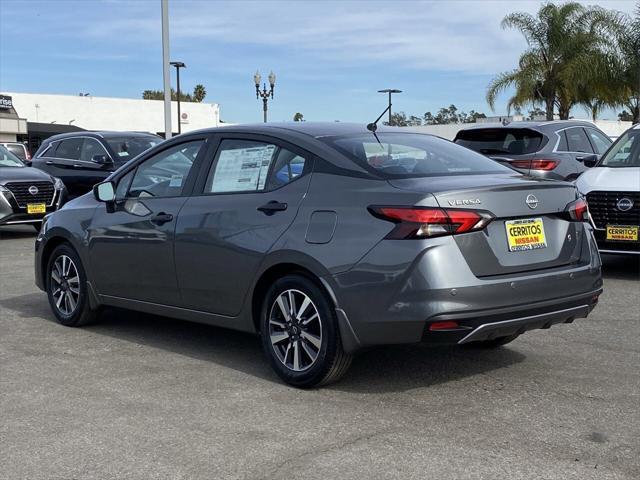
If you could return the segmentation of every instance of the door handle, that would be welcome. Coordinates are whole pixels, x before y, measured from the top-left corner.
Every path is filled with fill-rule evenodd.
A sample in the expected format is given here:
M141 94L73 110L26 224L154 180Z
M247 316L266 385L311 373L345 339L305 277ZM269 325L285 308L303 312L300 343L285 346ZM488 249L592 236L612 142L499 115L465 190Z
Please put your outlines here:
M54 162L52 161L47 160L45 163L47 165L54 165Z
M80 164L73 164L73 168L82 168L84 167Z
M286 210L288 206L287 203L283 203L275 201L271 201L257 208L257 210L262 212L268 215L272 215L276 212Z
M158 225L162 225L173 220L173 216L174 215L162 212L149 219L154 224Z

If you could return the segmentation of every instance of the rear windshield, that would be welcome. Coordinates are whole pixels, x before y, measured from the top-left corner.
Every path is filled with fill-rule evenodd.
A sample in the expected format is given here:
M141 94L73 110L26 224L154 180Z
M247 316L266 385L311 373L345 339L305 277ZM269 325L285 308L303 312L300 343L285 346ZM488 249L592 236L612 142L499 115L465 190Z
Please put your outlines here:
M516 129L502 128L494 128L492 129L473 129L460 131L456 136L455 143L486 155L499 154L520 155L534 153L538 151L542 144L543 136L541 133L532 130L521 128Z
M7 144L6 147L9 151L22 160L26 160L26 156L25 149L23 146L14 144Z
M629 130L621 136L605 154L598 166L614 168L635 167L640 167L640 130Z
M133 158L161 142L161 138L149 135L151 136L125 136L104 138L116 155L115 162L125 162Z
M14 155L6 148L2 145L0 145L0 167L23 167L25 166L19 158Z
M498 173L513 172L513 170L502 166L490 159L443 139L429 135L410 133L378 133L377 137L372 133L363 135L320 138L325 142L371 172L386 178L405 178L410 177Z

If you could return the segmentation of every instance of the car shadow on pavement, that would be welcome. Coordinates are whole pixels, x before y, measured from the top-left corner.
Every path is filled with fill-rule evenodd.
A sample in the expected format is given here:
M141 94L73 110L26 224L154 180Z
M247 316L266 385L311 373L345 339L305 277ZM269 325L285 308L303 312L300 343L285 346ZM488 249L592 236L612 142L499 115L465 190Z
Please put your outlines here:
M37 233L32 226L12 226L10 227L0 227L0 240L5 239L16 239L32 237L35 239Z
M601 256L603 265L602 266L603 275L605 279L609 278L625 280L640 280L640 255L611 255L607 254Z
M494 350L482 350L460 347L431 347L419 344L414 345L377 347L357 355L351 368L340 382L327 388L346 392L363 393L398 392L457 380L461 378L485 374L522 361L527 357L508 346ZM264 357L259 337L241 332L120 309L105 309L98 323L84 327L84 331L167 351L237 370L264 380L281 383ZM0 306L18 312L21 318L39 319L57 324L49 309L44 293L33 293L0 300Z

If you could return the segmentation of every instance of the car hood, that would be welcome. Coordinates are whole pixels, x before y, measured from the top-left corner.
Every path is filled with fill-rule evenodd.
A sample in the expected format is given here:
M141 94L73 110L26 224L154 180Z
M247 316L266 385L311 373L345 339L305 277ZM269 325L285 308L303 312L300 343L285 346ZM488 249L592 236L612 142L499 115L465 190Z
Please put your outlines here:
M578 189L582 194L586 194L592 191L640 191L640 167L626 167L618 168L596 167L584 172L575 182Z
M0 167L0 184L5 184L9 182L20 181L53 181L53 178L47 173L35 168L29 167Z

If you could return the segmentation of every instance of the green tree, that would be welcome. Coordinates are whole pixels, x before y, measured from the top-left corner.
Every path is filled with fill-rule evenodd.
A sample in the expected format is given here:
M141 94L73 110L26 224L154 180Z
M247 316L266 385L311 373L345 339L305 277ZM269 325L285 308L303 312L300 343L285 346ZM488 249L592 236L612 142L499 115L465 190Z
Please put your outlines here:
M640 123L640 1L636 5L635 15L633 17L625 16L621 19L616 37L616 44L612 52L612 59L609 71L613 73L613 84L617 94L616 104L629 109L633 123Z
M293 117L293 121L296 122L302 122L304 121L304 117L302 113L298 112L296 112Z
M383 122L384 125L397 126L408 126L408 121L405 113L403 112L398 112L396 113L392 113L390 123L389 121Z
M193 101L197 102L198 103L202 103L207 93L205 88L202 84L198 84L194 87L193 94Z
M486 99L493 110L497 96L509 87L515 87L515 94L508 100L507 109L529 105L544 105L547 120L553 120L556 109L561 119L568 119L571 108L583 99L577 90L582 86L574 80L579 76L585 65L602 63L605 57L604 53L617 19L616 13L597 7L588 8L576 2L569 2L559 5L549 3L543 4L536 16L527 13L517 12L506 15L501 24L503 28L514 28L520 31L526 39L528 47L520 57L518 67L511 71L501 73L489 84ZM582 96L593 97L594 92L584 92Z
M141 98L148 100L164 100L164 90L144 90ZM189 94L185 94L184 92L180 92L180 102L192 102L194 101L193 97ZM172 87L171 92L171 97L172 101L176 101L178 97L176 92Z

